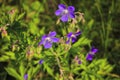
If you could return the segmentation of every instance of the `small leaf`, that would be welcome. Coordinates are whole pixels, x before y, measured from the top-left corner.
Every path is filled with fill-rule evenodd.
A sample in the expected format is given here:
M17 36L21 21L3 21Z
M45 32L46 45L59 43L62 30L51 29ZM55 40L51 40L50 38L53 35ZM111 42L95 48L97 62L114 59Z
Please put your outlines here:
M16 20L18 21L19 20L23 18L25 14L25 13L26 12L22 13L18 16Z

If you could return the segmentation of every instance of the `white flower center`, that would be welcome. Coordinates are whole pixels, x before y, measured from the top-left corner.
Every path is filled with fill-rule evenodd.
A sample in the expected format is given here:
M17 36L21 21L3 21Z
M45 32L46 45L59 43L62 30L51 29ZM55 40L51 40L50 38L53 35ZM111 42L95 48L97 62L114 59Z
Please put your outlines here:
M66 8L63 12L64 14L68 14L68 10Z
M52 38L48 37L44 40L50 42L52 40L50 39Z
M75 38L77 37L73 34L72 33L71 37Z

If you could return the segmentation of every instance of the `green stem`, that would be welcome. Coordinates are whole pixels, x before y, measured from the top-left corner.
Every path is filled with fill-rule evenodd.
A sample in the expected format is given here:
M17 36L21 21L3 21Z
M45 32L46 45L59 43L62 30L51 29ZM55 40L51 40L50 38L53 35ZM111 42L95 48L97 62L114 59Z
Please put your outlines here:
M60 61L57 55L53 50L51 47L51 51L55 56L56 60L59 67L60 68L61 68Z
M59 58L57 54L56 55L56 51L55 53L52 48L50 49L53 54L54 54L59 68L59 69L61 73L62 67L63 66L61 66ZM64 72L62 75L64 79Z

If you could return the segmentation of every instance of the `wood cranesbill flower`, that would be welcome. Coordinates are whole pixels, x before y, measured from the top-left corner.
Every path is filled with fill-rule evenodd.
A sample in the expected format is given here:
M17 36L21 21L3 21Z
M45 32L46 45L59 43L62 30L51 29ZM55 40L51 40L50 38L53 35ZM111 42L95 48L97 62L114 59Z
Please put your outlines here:
M39 43L39 45L44 45L45 48L51 48L52 46L53 41L55 43L59 42L59 38L54 37L56 36L56 32L54 30L52 33L51 31L48 35L44 35L43 34L42 39Z
M74 10L75 12L75 10L74 6L69 6L67 7L63 4L59 4L58 7L60 9L56 10L55 15L57 16L61 16L61 18L60 18L63 22L67 22L70 18L75 18Z
M92 61L93 58L95 54L95 53L99 50L93 47L92 48L88 54L87 53L86 60L91 61Z
M72 44L73 43L77 41L77 36L78 36L82 33L79 31L75 33L71 32L67 34L68 41L67 39L66 43L69 44L71 40Z

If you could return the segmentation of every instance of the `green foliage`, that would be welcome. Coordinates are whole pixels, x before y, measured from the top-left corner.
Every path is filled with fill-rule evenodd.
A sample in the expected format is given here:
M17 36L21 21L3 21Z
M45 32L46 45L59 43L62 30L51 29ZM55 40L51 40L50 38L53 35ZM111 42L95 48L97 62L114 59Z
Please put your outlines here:
M63 0L59 1L51 0L50 1L46 0L19 0L4 0L0 2L0 17L1 15L0 22L0 80L2 79L7 80L13 77L17 80L24 80L24 75L28 73L28 80L119 80L120 69L119 67L120 65L119 60L120 54L119 56L120 41L118 40L119 36L119 23L118 15L120 13L119 8L120 8L119 3L120 1L116 1L114 0L105 2L97 0L90 1L80 0L82 1L76 0L69 0L67 1ZM57 18L54 13L57 8L57 4L60 2L69 5L74 5L78 14L76 14L76 22L71 21L64 23L56 19ZM56 31L57 35L60 39L59 43L54 43L51 49L45 49L43 45L38 45L40 41L42 36L49 33L51 31ZM79 30L83 33L78 37L78 40L74 43L66 44L67 38L67 34L70 32L76 33L76 30ZM86 61L86 55L91 51L89 51L92 46L98 47L98 53L94 57L92 61ZM75 59L76 55L81 62L81 64ZM43 64L39 64L39 60L43 60ZM84 15L80 15L82 11ZM57 24L54 23L57 22Z
M9 68L5 68L8 73L9 74L14 77L18 80L22 80L22 77L16 72L14 68L7 67Z

